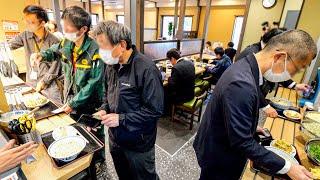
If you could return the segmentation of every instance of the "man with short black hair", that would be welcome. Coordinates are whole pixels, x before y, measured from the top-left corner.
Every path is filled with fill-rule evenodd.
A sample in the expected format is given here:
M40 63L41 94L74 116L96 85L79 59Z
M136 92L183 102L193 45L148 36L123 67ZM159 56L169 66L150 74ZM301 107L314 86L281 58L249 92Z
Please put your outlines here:
M270 40L264 49L257 53L248 55L243 59L237 62L224 73L213 92L211 100L208 104L199 128L197 135L193 144L201 170L200 180L213 179L239 179L246 165L248 159L269 174L273 175L278 174L286 174L292 179L312 179L312 174L301 165L294 164L261 146L252 136L256 131L258 121L259 97L259 87L263 82L263 77L270 81L284 81L289 79L301 69L306 68L316 56L317 52L317 48L311 36L303 30L291 30L274 37Z
M9 42L10 48L13 50L23 47L25 52L26 72L26 82L31 85L35 87L37 91L43 91L51 99L60 104L62 100L62 87L61 66L61 62L54 62L40 63L39 66L32 67L30 63L30 56L32 53L36 53L46 49L55 44L60 42L55 36L45 29L44 25L48 20L47 11L40 6L32 5L28 5L23 9L24 16L24 20L26 23L27 30L21 33Z
M91 16L83 8L76 6L70 6L65 9L62 14L63 27L65 38L58 44L53 45L49 49L33 55L33 60L37 63L43 61L47 62L62 61L62 68L64 72L64 80L63 101L64 105L61 107L64 112L69 114L73 119L78 120L82 114L91 114L95 113L102 103L104 93L103 80L103 76L104 64L101 60L98 52L99 48L95 41L88 36L88 32L91 25ZM94 162L100 163L101 167L104 165L105 156L104 149L103 149L94 155ZM104 129L102 125L96 132L92 132L104 143Z
M48 49L39 53L35 54L33 59L37 62L44 61L48 62L59 61L65 62L63 64L64 75L63 109L66 113L70 113L75 119L79 118L81 114L91 114L95 112L97 108L101 106L103 95L103 86L101 85L102 81L104 65L100 58L98 50L98 46L93 39L88 36L88 32L91 25L91 17L85 10L77 6L70 6L63 11L62 18L65 37L60 43L52 46Z
M164 106L164 97L162 81L160 72L153 61L137 50L136 46L132 44L130 29L122 24L112 21L106 21L98 23L93 32L100 47L99 52L103 61L106 65L105 78L105 85L106 89L105 102L99 114L104 125L109 128L109 141L110 151L116 171L118 175L119 179L147 180L152 180L159 179L155 167L155 144L157 128L157 121L163 112Z
M230 66L231 66L232 62L230 58L224 53L224 49L222 47L218 47L214 49L214 53L216 54L216 58L217 62L214 67L206 67L206 72L213 75L212 80L211 78L211 82L214 86L216 84L226 69Z
M269 32L270 28L269 23L268 21L264 21L261 25L262 27L262 37L265 33Z
M180 56L180 52L178 49L174 48L170 49L167 53L167 57L170 61L173 66L171 71L171 75L169 79L168 80L168 84L169 100L173 103L177 104L186 102L193 99L194 98L195 78L196 78L195 73L195 69L194 65L191 61L187 60L186 60Z
M235 51L237 50L232 47L234 47L234 43L233 42L229 42L228 44L228 48L225 49L225 53L233 62L233 59L237 51Z
M279 28L280 22L278 21L274 21L273 24L273 28Z

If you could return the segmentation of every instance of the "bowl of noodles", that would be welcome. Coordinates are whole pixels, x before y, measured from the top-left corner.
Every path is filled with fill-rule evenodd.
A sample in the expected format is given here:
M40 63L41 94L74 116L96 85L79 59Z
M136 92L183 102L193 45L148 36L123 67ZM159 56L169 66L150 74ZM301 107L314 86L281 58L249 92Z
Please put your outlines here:
M85 140L82 137L78 136L70 136L68 137L62 138L53 142L48 148L48 154L53 158L60 160L64 162L69 162L77 158L77 157L82 151L85 148L86 144Z

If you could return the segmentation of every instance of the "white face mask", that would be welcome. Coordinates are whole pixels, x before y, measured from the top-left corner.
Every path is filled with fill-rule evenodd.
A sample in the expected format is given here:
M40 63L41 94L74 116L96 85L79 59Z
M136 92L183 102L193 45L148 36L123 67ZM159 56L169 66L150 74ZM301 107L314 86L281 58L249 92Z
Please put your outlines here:
M72 33L68 33L64 32L64 37L69 40L75 42L82 36L77 36L77 35L79 31Z
M273 73L272 71L274 63L273 61L272 64L271 68L266 71L263 76L269 81L272 82L281 82L286 81L292 78L291 77L291 76L289 72L288 72L286 67L287 63L287 56L285 60L284 71L281 73Z
M99 53L103 62L109 65L114 65L119 63L119 57L114 58L112 55L113 50L118 46L116 46L111 50L105 50L100 48L99 51Z

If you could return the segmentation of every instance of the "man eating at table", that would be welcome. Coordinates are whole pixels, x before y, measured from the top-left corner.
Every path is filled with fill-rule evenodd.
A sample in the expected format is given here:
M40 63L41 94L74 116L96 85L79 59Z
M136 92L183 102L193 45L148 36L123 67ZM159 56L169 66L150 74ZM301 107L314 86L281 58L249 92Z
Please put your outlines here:
M289 79L301 69L306 68L317 53L316 45L310 35L304 31L300 30L291 30L274 37L269 42L264 49L257 53L247 56L230 67L219 80L204 114L203 118L193 145L197 156L198 162L201 168L201 174L200 179L239 179L247 161L249 159L266 172L272 175L277 174L286 174L293 179L312 179L312 174L301 165L293 164L261 146L258 142L254 140L253 135L256 131L258 120L259 96L259 87L263 82L263 77L272 80L282 79L284 81Z

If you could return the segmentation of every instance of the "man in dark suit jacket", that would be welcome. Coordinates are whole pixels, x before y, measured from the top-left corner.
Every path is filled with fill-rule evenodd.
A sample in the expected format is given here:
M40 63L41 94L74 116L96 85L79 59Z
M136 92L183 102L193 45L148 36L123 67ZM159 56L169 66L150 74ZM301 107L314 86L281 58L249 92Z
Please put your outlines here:
M250 45L241 52L236 59L237 60L242 59L247 56L247 55L256 53L262 50L264 46L268 43L271 38L284 32L282 29L273 29L263 35L260 42ZM278 113L277 112L274 108L269 105L269 101L265 99L266 95L274 89L275 85L276 84L265 79L263 79L264 81L263 85L260 86L261 93L260 94L260 103L259 105L269 118L270 117L277 117ZM303 84L299 84L295 82L291 79L288 80L283 82L279 82L280 85L287 88L295 89L299 91L305 91L308 86L309 85Z
M237 50L232 47L234 47L234 43L233 42L229 42L228 44L228 48L225 49L225 53L233 62L234 57L236 54Z
M231 66L232 62L230 58L226 55L223 48L222 47L218 47L214 49L215 55L216 53L216 63L214 67L209 67L211 66L206 67L206 72L207 74L211 74L213 76L211 80L211 83L215 85L217 83L221 76L228 67Z
M277 173L283 174L287 174L293 179L311 179L311 173L306 170L303 166L292 164L274 153L266 149L253 139L253 135L256 131L258 119L259 97L259 87L263 82L263 77L270 79L278 77L280 73L283 79L288 79L301 69L307 67L315 56L317 52L316 45L309 34L300 30L291 30L271 39L268 44L263 50L256 54L250 54L230 67L222 76L213 92L212 97L206 109L199 129L193 145L197 156L198 162L201 168L200 180L207 179L239 179L247 161L247 158L251 160L263 170L273 175ZM270 74L272 68L275 71Z
M169 98L171 102L176 103L183 103L193 99L194 98L195 78L195 69L194 65L191 61L187 60L186 60L180 56L180 51L174 48L167 52L167 57L170 61L173 66L171 74L171 76L168 80L168 84Z

